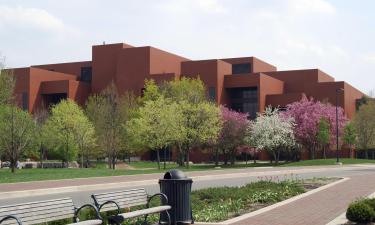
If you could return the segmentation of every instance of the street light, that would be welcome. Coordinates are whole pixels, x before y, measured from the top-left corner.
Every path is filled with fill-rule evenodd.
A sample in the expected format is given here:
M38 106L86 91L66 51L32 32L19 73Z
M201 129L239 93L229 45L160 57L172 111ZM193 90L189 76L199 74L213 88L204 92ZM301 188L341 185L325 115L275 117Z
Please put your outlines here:
M339 164L339 135L338 118L338 94L339 92L343 92L344 90L343 88L339 88L337 89L336 90L336 164Z

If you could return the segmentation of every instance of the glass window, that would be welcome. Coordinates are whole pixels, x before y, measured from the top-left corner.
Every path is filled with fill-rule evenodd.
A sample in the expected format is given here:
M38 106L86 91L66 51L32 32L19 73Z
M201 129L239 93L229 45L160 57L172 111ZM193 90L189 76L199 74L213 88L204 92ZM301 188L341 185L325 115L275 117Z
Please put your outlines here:
M234 88L228 89L228 91L230 98L231 104L231 108L236 111L243 112L248 114L249 119L255 119L258 111L258 92L257 87L249 87L247 88Z
M81 67L81 72L80 81L91 83L92 77L92 67Z
M29 104L29 97L27 92L23 92L22 95L22 109L24 110L28 110Z
M216 101L216 88L214 87L209 87L209 100L214 101Z
M232 64L232 74L236 74L251 73L251 64L249 63L242 63L240 64Z

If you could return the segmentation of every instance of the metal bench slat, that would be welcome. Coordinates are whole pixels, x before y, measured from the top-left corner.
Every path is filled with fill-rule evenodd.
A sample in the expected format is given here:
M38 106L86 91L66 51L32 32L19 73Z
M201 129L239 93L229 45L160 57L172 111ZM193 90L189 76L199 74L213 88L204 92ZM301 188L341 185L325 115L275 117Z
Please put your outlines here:
M121 198L117 197L104 199L98 201L99 204L103 204L105 202L109 200L112 200L117 202L124 201L142 201L147 202L147 198L149 197L145 196L128 196L126 197Z
M139 210L125 213L119 214L125 218L123 219L127 219L141 216L146 215L162 212L168 210L172 208L169 206L159 206L157 207L156 207L144 209Z
M21 209L17 207L18 208L8 208L7 211L0 212L0 216L2 215L6 215L10 213L15 213L20 214L31 213L46 210L51 210L56 209L56 211L60 210L70 210L74 211L74 206L71 204L65 203L63 204L46 205L42 206L29 208L21 208Z
M32 208L33 208L45 205L48 206L48 205L65 204L71 204L73 207L73 203L71 199L58 199L58 201L54 200L50 200L37 202L21 204L9 205L4 206L0 206L0 212L2 212L12 210L16 208L17 209L25 209L29 210Z
M126 191L121 192L111 193L95 194L94 195L95 198L99 200L100 199L105 199L117 197L128 196L134 196L143 195L147 196L147 192L146 194L145 190L141 190L143 191L133 192L135 191L129 192L124 192Z
M97 193L93 195L97 196L112 195L114 195L124 193L140 192L145 192L146 194L146 190L143 188L137 188L139 189L134 189L124 190L111 192Z
M57 216L62 215L70 214L71 218L74 216L74 209L62 209L54 208L56 209L47 210L43 210L31 212L21 212L23 213L15 212L11 213L11 214L16 216L22 220L22 221L26 221L30 219L28 218L48 218Z

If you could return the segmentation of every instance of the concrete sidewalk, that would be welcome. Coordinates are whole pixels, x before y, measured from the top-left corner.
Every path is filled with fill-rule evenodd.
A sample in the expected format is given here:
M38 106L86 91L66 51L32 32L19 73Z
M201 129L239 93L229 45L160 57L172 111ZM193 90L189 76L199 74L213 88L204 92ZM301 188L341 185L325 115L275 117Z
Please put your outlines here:
M163 173L154 173L152 174L124 175L124 176L95 177L57 180L35 181L30 182L8 183L0 184L0 193L6 192L25 191L29 190L48 189L69 187L82 186L102 185L127 182L146 181L154 182L158 179L163 177ZM359 167L347 165L349 166L321 166L299 167L261 167L238 169L228 169L208 170L202 171L186 172L187 177L219 176L233 174L238 174L249 175L253 174L259 176L265 176L276 175L281 173L288 174L296 174L304 172L312 172L332 170L343 169L357 168Z
M375 174L369 175L359 175L350 177L350 179L321 191L297 200L288 204L276 208L258 215L245 219L237 221L233 221L230 223L219 223L222 224L257 225L325 225L345 211L349 203L357 198L367 196L375 191Z

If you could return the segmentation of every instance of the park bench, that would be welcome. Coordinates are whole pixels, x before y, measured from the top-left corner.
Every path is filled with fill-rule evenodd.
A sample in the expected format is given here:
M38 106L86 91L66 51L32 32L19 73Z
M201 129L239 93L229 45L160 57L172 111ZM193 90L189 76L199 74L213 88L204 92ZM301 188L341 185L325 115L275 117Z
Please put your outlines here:
M0 206L0 225L27 225L40 224L57 220L73 218L74 223L71 224L80 225L98 225L102 224L102 220L99 213L97 208L93 205L89 204L86 204L78 208L75 207L71 198L64 198L60 199L56 199L19 204ZM79 212L84 208L90 208L95 210L96 214L96 219L93 219L80 222L78 218Z
M92 197L96 206L100 212L109 211L118 211L116 215L108 217L108 222L112 224L120 224L127 219L135 218L144 216L144 223L147 223L147 215L165 212L168 220L168 224L172 224L168 210L172 209L168 203L168 199L166 195L158 193L149 197L144 188L139 189L134 189L121 191L101 193L97 194L93 194ZM161 200L164 205L154 207L150 207L150 201L156 196L160 197ZM146 208L133 211L130 211L130 208L135 206L146 206ZM121 213L121 209L128 209L130 212Z

